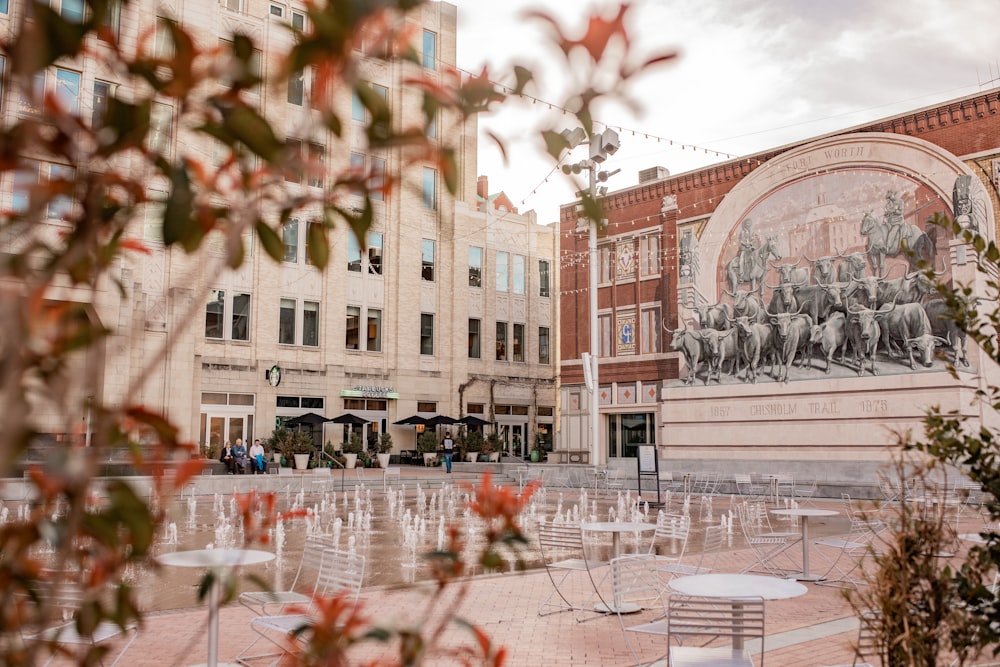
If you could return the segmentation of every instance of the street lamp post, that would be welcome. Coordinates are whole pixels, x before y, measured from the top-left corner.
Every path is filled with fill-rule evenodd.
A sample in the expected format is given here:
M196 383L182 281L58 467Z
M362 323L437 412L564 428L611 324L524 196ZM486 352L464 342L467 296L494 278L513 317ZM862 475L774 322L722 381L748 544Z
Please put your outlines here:
M591 462L598 465L606 463L606 454L601 441L601 425L599 409L599 373L600 333L598 311L599 258L597 252L597 234L601 218L591 213L589 217L588 233L589 279L590 352L582 354L581 358L590 396L589 406ZM589 173L588 193L592 201L596 202L598 194L598 181L603 182L619 171L601 171L600 167L620 146L618 134L608 127L604 132L589 135L590 157L575 164L563 165L564 173L579 173L585 168ZM580 128L562 133L572 148L587 138L586 132Z

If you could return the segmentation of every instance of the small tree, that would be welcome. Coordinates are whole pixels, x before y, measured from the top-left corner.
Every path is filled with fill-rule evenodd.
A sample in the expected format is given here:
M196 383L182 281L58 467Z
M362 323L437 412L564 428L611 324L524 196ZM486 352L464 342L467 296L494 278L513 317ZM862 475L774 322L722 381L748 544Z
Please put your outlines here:
M289 429L283 426L275 429L263 444L269 451L278 451L288 461L292 461L294 454L311 454L314 447L313 439L310 433L303 431Z
M380 435L377 444L377 451L382 454L389 453L393 450L393 440L391 434L385 432Z
M425 430L419 437L417 441L417 448L420 453L432 453L436 452L438 448L438 444L436 436L434 432L430 430Z
M465 443L466 452L479 452L483 449L484 441L484 437L481 431L473 430L468 432Z
M342 450L346 453L352 453L360 455L363 449L363 443L360 434L352 431L349 436L348 440L344 445Z

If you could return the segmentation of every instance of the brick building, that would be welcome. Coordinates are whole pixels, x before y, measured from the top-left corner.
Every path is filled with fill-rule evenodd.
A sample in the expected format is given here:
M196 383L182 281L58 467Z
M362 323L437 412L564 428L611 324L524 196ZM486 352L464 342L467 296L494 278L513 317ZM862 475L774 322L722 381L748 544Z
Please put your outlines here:
M753 367L740 349L751 336L734 331L735 318L750 311L750 322L772 325L771 313L789 312L807 336L807 327L847 328L837 320L865 310L926 311L936 327L932 294L886 300L886 294L914 276L903 248L917 248L951 284L984 285L974 269L974 251L931 222L935 213L955 217L995 240L1000 174L1000 92L993 90L674 176L661 167L640 171L639 184L607 194L602 200L607 221L598 242L600 350L599 383L601 445L588 442L589 401L579 356L590 349L589 334L587 224L578 220L574 204L563 205L560 216L561 321L560 366L560 432L556 447L565 459L598 462L635 455L634 444L656 442L661 458L678 469L804 469L821 459L828 475L863 475L871 462L884 460L895 431L918 428L924 407L938 403L990 424L995 418L967 400L996 366L972 348L964 365L958 339L938 347L960 369L957 381L950 377L942 360L932 355L910 360L893 328L868 361L850 346L843 362L838 351L829 365L815 346L802 343L788 360L787 338L781 338L772 362ZM852 256L862 271L852 283L847 270ZM797 306L787 309L781 300L783 284ZM695 332L699 343L684 354L686 336ZM824 291L820 283L834 285L838 304ZM879 314L884 325L897 315ZM872 301L864 301L866 279Z

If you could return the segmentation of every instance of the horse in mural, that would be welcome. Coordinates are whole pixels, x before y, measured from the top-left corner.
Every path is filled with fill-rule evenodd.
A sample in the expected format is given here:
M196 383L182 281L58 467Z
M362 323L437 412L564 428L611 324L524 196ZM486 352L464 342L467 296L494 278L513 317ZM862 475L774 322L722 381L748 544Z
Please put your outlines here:
M869 210L863 217L860 234L868 237L867 251L874 275L885 275L885 260L887 256L897 256L905 249L909 251L908 257L911 270L915 269L918 261L932 259L935 251L933 243L928 235L913 224L903 223L892 225L878 218Z
M742 283L750 283L750 292L761 293L763 286L763 279L765 275L769 257L779 261L782 259L777 247L777 236L767 236L761 245L750 256L750 266L745 269L741 276L740 258L739 254L728 263L726 268L730 290L734 294Z

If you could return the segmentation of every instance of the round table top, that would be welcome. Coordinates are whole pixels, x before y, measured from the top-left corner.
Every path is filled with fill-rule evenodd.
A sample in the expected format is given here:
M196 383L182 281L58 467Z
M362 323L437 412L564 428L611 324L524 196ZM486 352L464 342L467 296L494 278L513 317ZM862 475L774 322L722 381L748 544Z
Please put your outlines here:
M672 589L682 594L708 597L725 598L758 597L767 600L775 600L793 598L803 595L808 591L807 587L795 581L771 576L740 574L717 573L711 574L685 576L672 579L668 584Z
M967 533L965 534L959 534L958 537L963 540L980 544L986 544L987 540L980 534L976 533Z
M276 558L273 552L260 550L225 548L227 549L206 549L179 551L157 555L155 559L163 565L185 567L210 567L251 565L267 562Z
M818 516L831 516L839 514L839 511L825 509L811 508L803 508L772 509L768 512L776 515L799 516L805 517Z
M612 522L586 522L581 524L581 528L585 530L601 532L629 532L655 530L656 524L641 522Z

